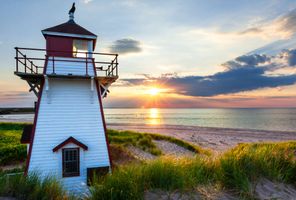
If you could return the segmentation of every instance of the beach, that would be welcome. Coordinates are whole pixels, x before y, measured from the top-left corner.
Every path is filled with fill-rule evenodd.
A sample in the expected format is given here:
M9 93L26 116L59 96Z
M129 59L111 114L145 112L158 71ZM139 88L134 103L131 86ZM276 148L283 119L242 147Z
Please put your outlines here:
M223 128L203 127L193 126L171 125L153 125L141 124L113 123L106 126L110 129L121 130L130 130L134 131L152 133L156 133L171 136L200 146L206 148L210 149L217 152L222 152L233 147L237 144L242 143L246 143L279 141L296 140L296 132L280 131L270 131L247 129L239 129Z
M155 133L161 134L174 137L200 146L204 148L210 149L216 152L223 152L226 150L231 148L240 143L246 143L279 141L296 140L296 131L283 131L263 130L249 129L237 128L205 127L199 126L177 125L160 124L120 123L108 123L108 117L107 120L107 128L117 130L128 130L140 132ZM33 114L28 115L16 114L14 115L1 115L0 121L5 122L20 122L33 123Z

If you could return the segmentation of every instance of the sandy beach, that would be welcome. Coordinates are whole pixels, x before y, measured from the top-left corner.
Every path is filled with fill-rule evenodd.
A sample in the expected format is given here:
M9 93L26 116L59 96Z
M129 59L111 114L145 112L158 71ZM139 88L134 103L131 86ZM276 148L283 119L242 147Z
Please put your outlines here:
M223 128L206 127L194 126L172 125L156 125L132 123L107 123L107 128L111 129L120 130L130 130L134 131L152 133L156 133L171 136L187 141L205 148L208 148L218 152L222 152L228 149L233 147L239 143L263 142L274 141L279 141L296 140L296 132L263 130L245 129ZM21 122L32 123L34 119L26 118L22 118L17 115L2 115L0 122Z
M173 125L156 125L134 124L119 124L108 124L107 128L111 129L120 130L130 130L134 131L152 133L157 133L172 136L195 144L205 148L209 148L215 151L224 151L234 146L239 143L263 142L274 141L279 141L296 140L296 132L272 131L245 129L216 128L208 127L189 126Z

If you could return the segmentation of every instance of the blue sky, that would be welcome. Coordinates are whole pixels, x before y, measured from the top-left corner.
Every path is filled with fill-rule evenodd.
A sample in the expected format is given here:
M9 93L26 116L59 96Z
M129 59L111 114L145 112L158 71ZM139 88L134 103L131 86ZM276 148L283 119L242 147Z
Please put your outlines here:
M225 63L247 53L270 44L276 44L255 53L264 53L275 47L274 55L279 52L282 43L273 43L279 40L285 41L288 45L284 48L292 48L293 42L294 29L283 25L285 17L296 8L296 1L288 0L189 0L156 1L152 0L147 1L127 0L116 1L86 0L76 0L76 6L75 21L79 24L98 35L97 51L113 51L112 46L118 48L122 41L133 41L138 50L134 51L126 46L128 50L120 55L120 76L121 80L133 78L143 78L142 74L157 77L167 74L175 73L179 76L203 76L207 77L225 70ZM68 21L67 13L73 1L64 0L36 1L38 0L16 1L2 1L0 9L0 62L1 66L0 81L1 94L0 103L4 106L32 106L33 95L27 95L26 90L28 89L25 83L13 75L14 65L14 46L44 48L45 42L40 30ZM135 95L151 86L143 84L125 88L132 91L132 96L125 96L119 92L123 86L114 86L111 90L110 100L106 101L106 106L118 106L119 102L124 106L124 102L130 99L135 99ZM295 97L292 91L295 86L288 86L288 88L280 91L276 96L284 96ZM175 106L181 98L183 103L190 96L168 97ZM260 88L261 94L260 98L265 98L274 92L269 90L267 85L267 89ZM258 92L253 89L248 93L239 94L247 97L258 98ZM223 96L213 96L213 99L228 99L237 99L233 95ZM188 101L192 102L207 101L201 98L195 97ZM163 87L164 94L171 95L173 90ZM140 100L136 101L134 106L141 106ZM282 105L293 106L290 102ZM294 72L289 69L289 75ZM275 106L281 106L280 102Z

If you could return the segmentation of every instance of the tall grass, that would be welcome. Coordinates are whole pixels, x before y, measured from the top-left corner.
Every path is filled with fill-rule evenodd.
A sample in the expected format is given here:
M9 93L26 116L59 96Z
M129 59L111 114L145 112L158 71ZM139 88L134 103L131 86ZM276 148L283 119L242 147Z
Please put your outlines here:
M14 197L18 199L25 200L34 200L39 199L50 200L54 199L56 200L69 199L69 198L73 199L75 197L69 197L63 189L60 183L55 179L51 177L47 177L41 180L37 174L32 174L26 177L22 174L15 175L5 176L0 177L0 196L5 196Z
M156 160L140 165L127 166L116 170L112 175L109 175L99 181L93 186L91 199L143 199L143 194L145 190L156 189L160 189L169 191L178 189L182 191L195 188L199 185L214 184L222 185L222 187L234 190L243 198L252 199L254 195L250 185L261 177L265 177L274 180L295 184L296 172L296 161L295 156L296 146L296 142L286 142L284 143L242 144L220 156L221 157L211 158L206 157L200 158L197 157L192 159L187 158L179 159L168 157L162 157Z
M232 188L237 188L246 193L250 192L251 187L251 183L255 181L259 177L264 177L275 180L280 181L291 183L296 183L296 154L295 156L296 148L296 142L285 142L283 143L269 143L247 144L241 144L224 154L220 159L220 179L227 187Z

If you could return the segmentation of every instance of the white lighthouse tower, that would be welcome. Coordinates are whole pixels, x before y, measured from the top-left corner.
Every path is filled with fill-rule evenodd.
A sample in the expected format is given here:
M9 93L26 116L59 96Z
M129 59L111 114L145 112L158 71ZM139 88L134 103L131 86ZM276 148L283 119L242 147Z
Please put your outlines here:
M118 69L117 54L98 53L94 53L97 36L79 25L74 20L74 12L72 7L69 13L70 20L65 23L49 28L42 30L44 36L46 41L46 49L16 48L16 69L15 74L28 83L31 90L37 95L38 99L35 105L35 116L33 126L26 126L23 131L22 142L28 144L28 153L25 173L28 174L37 172L41 177L50 176L54 176L60 179L65 188L71 190L80 190L84 188L91 179L93 174L105 173L111 170L111 162L103 110L102 103L102 98L106 96L109 87L118 77Z

